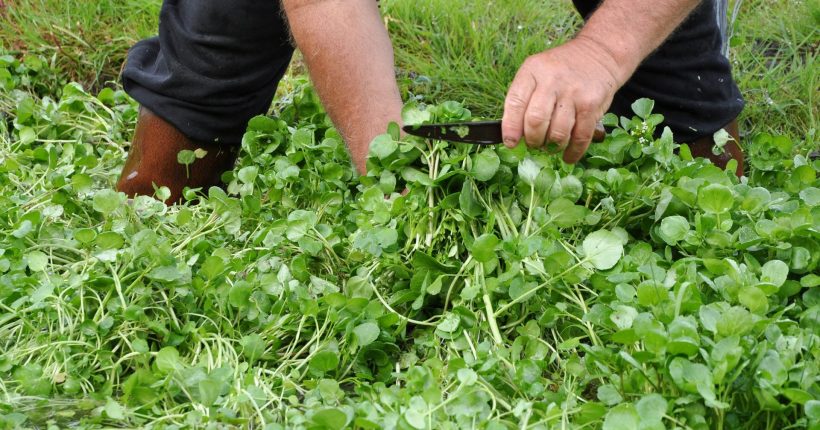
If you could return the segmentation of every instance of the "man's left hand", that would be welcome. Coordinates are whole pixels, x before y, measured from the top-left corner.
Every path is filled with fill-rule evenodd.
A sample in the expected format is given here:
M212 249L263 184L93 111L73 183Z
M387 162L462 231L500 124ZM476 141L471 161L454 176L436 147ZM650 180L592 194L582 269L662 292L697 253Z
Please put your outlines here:
M505 146L514 147L523 136L527 145L533 148L541 147L548 143L555 143L564 152L563 159L568 163L574 163L580 160L591 142L596 125L609 107L616 92L625 82L624 72L610 52L604 47L592 40L580 37L572 40L560 46L529 57L520 68L507 93L502 123L502 130Z

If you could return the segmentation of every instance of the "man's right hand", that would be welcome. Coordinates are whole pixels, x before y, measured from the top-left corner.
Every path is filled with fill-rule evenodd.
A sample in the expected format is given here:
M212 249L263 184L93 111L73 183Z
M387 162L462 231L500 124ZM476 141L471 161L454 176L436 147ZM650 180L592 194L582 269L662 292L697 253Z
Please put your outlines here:
M570 41L563 45L529 57L520 68L510 87L505 102L502 129L505 146L514 147L523 136L527 145L534 148L542 147L547 143L555 143L564 152L563 159L568 163L575 163L583 156L592 140L598 122L609 107L616 92L624 82L617 63L606 50L587 39L579 38Z
M563 45L528 58L517 74L508 92L502 128L505 145L514 146L523 135L529 146L537 147L552 141L564 149L564 160L569 163L577 162L586 151L592 138L595 124L609 107L615 93L632 75L640 63L668 37L692 11L701 0L603 0L576 38Z

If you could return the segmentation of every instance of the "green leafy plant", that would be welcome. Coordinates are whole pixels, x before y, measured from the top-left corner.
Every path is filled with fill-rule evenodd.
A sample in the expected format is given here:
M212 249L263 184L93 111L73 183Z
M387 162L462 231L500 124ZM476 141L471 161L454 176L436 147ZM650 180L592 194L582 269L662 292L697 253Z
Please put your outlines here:
M12 120L0 122L0 420L0 428L67 426L93 428L114 426L316 428L561 428L645 429L664 428L815 428L818 424L818 338L820 315L818 163L798 154L787 137L759 137L748 142L751 154L776 150L788 155L752 162L748 177L741 179L693 157L666 131L654 133L661 120L647 100L636 102L634 118L606 117L613 130L579 165L565 165L558 156L521 147L479 147L400 136L395 126L372 142L366 177L355 174L342 140L310 87L296 80L294 95L275 107L276 117L256 117L249 124L236 170L225 175L228 187L186 197L199 203L168 206L148 196L130 200L110 189L124 157L120 144L136 119L136 105L119 91L93 96L70 84L55 100L20 91L0 92L0 109ZM408 120L427 122L470 120L471 112L456 102L433 105L410 104L403 111ZM187 167L197 159L186 152L178 160Z
M207 151L201 148L197 148L196 150L181 150L177 155L177 159L178 163L184 165L186 170L186 177L190 177L190 173L189 166L193 164L197 159L202 159L207 155Z

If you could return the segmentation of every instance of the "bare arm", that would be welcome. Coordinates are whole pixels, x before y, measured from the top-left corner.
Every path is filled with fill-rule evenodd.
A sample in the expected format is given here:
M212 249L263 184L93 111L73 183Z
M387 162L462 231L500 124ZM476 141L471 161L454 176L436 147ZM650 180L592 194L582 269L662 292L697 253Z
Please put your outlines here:
M283 6L294 38L306 61L312 80L325 107L334 123L346 141L353 161L360 173L365 173L365 164L370 141L377 135L384 133L390 121L400 122L402 104L395 78L392 46L381 20L376 1L371 0L283 0Z
M554 142L565 148L564 160L571 163L577 162L588 148L596 123L608 109L617 90L624 85L642 61L674 31L701 1L699 0L605 0L576 37L563 45L529 57L519 70L509 89L504 107L503 130L505 145L514 146L522 136L530 147L540 147L546 142Z
M606 0L595 12L576 38L598 45L621 66L621 83L625 83L643 60L663 43L669 36L686 18L702 0Z

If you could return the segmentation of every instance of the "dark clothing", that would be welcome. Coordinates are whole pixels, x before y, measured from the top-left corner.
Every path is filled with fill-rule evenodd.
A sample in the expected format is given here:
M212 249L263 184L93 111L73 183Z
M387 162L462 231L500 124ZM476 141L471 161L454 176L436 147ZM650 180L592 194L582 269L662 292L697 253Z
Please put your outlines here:
M139 42L131 49L123 75L123 84L126 91L140 103L175 126L192 139L203 143L214 142L235 145L239 143L249 118L267 111L278 83L289 64L293 50L278 0L164 0L161 11L159 36ZM706 0L661 47L643 62L631 79L617 94L610 110L620 115L632 116L630 105L638 98L647 97L656 100L655 112L664 114L678 141L687 142L713 133L734 119L743 108L743 100L732 78L728 60L721 52L723 42L716 11L716 0ZM598 4L597 0L573 0L582 16L588 16Z
M723 17L718 15L715 0L707 0L702 2L684 22L655 52L645 59L631 78L617 93L609 110L621 116L632 116L631 104L637 99L645 97L655 100L655 112L665 115L665 124L671 128L677 142L692 142L698 138L711 135L737 117L744 107L744 102L739 90L732 77L729 59L723 54L724 36L722 23ZM583 17L589 16L599 2L595 0L572 0Z
M289 32L280 12L278 0L164 0L160 13L159 36L138 42L129 52L127 63L122 76L124 89L141 104L182 131L188 137L201 143L216 142L235 145L240 142L248 121L252 117L267 112L279 82L288 67L294 49L289 41Z

